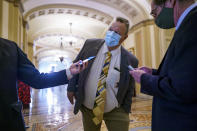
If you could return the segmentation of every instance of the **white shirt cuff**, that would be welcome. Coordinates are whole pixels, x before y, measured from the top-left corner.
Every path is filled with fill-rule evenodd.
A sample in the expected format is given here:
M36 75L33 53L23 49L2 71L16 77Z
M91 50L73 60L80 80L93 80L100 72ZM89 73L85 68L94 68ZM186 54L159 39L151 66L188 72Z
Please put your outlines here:
M71 73L69 67L67 70L66 68L66 74L69 81L73 76Z

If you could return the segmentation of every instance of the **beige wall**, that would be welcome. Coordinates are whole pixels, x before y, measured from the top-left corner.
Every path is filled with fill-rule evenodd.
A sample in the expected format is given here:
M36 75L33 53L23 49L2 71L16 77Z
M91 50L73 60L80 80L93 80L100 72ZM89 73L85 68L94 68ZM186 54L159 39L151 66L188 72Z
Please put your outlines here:
M28 56L28 47L29 49L28 42L28 35L26 31L26 28L23 26L22 30L23 30L22 34L23 32L23 37L20 39L23 39L23 50Z
M28 43L28 55L29 61L30 59L33 63L33 44L32 43Z
M0 1L0 37L7 39L8 39L17 43L17 44L24 52L28 54L28 43L27 30L25 24L26 24L23 19L22 13L20 12L19 7L10 2L5 1L1 0Z
M3 1L1 0L0 3L0 37L2 34L2 29L3 25L2 27L2 22L3 18L2 20L3 16L2 17L3 13Z
M19 25L19 20L18 20L20 16L18 8L13 5L15 4L9 3L9 10L8 25L8 39L13 41L17 43L19 46L20 48L19 37L20 35L18 34L20 34L18 26L19 26L18 23Z
M129 37L133 38L132 39L125 41L126 49L130 50L130 48L133 48L135 51L134 55L135 54L139 61L139 67L142 66L147 66L153 68L158 68L159 65L169 45L174 33L174 29L168 30L164 30L160 29L155 25L153 20L146 20L148 21L144 21L132 27L130 31L129 32ZM137 88L136 91L137 95L140 95L140 85L137 84ZM130 44L130 46L127 45Z
M134 47L136 53L135 54L139 60L139 66L148 66L152 68L157 68L159 65L168 47L174 33L174 29L168 30L164 30L160 29L155 25L153 20L148 20L146 21L145 21L132 27L130 31L129 32L129 37L131 36L134 38L132 39L131 39L130 43L134 43L133 45L133 49Z
M3 2L3 18L2 23L3 27L2 28L2 38L8 39L8 24L9 10L9 3L4 1Z

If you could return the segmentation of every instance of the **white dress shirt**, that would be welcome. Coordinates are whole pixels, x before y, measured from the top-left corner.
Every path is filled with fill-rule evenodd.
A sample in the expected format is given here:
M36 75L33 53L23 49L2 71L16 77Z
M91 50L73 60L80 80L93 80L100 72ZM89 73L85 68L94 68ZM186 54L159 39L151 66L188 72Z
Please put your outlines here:
M115 67L120 70L121 52L121 46L116 49L112 51L111 52L112 55L109 69L108 74L106 81L106 100L104 112L109 112L114 109L114 108L119 106L118 103L116 96L118 91L117 84L119 82L120 78L120 72L114 69L114 67ZM85 91L84 107L85 106L90 109L93 109L94 104L96 95L97 87L97 86L102 69L105 60L106 54L108 51L108 49L105 43L104 43L102 47L100 49L91 68L86 80L84 89Z
M183 12L178 21L176 28L176 30L178 30L181 24L185 18L193 8L197 7L197 2L196 2L190 6Z

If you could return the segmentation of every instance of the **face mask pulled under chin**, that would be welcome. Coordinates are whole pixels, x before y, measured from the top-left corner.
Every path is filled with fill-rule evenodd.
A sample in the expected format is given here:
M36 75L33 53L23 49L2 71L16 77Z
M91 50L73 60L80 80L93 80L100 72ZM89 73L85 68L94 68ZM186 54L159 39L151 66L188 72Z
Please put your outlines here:
M175 27L174 20L174 13L173 8L169 8L163 7L162 11L160 13L157 17L155 21L155 23L159 28L166 29L174 28Z
M107 31L105 38L105 42L108 47L113 47L118 45L120 40L121 36L113 31Z

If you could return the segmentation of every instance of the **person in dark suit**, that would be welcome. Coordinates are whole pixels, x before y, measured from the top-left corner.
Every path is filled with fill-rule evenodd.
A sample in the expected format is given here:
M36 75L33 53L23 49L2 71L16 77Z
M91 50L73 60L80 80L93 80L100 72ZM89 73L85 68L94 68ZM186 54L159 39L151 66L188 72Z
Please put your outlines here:
M153 96L152 115L152 131L197 131L197 82L196 78L197 70L197 60L196 62L197 54L197 3L193 0L154 0L152 3L152 14L155 18L156 24L161 28L167 29L176 26L176 30L174 36L164 57L158 69L157 70L148 68L149 67L143 67L130 72L137 82L141 84L141 92Z
M69 100L73 104L73 99L76 98L74 113L77 114L79 110L82 112L83 120L84 131L99 131L101 127L102 120L104 120L107 127L109 131L128 131L129 125L129 115L131 108L133 89L135 85L134 79L130 75L127 66L131 64L134 68L138 66L138 62L137 58L126 50L121 46L122 42L126 39L128 35L129 23L126 19L118 17L116 21L112 25L107 32L105 39L87 39L82 49L75 60L76 62L80 59L85 59L91 56L96 56L96 58L90 61L88 67L80 74L73 77L70 81L67 90ZM100 95L103 95L103 98L100 98Z
M36 89L41 89L55 86L62 85L68 83L68 80L72 78L72 75L76 74L83 70L87 67L87 63L83 63L83 67L79 66L79 62L73 64L69 69L63 70L59 72L50 73L48 74L40 73L28 59L27 57L22 51L14 42L1 38L0 39L0 130L13 131L25 131L25 127L23 118L21 110L22 108L22 104L19 100L18 97L17 80L23 81L25 83Z

